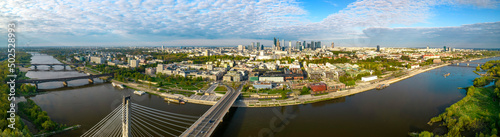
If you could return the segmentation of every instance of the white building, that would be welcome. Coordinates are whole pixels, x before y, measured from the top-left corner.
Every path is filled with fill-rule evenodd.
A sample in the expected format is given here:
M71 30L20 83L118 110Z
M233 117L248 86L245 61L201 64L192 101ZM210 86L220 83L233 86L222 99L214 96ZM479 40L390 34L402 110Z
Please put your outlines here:
M361 80L366 82L367 81L371 81L377 79L377 76L375 75L370 76L362 77Z
M130 59L128 63L130 67L134 68L139 66L139 62L141 62L139 60L135 60L131 59L131 61Z
M98 64L103 64L105 62L104 58L95 56L91 56L90 59L91 62Z

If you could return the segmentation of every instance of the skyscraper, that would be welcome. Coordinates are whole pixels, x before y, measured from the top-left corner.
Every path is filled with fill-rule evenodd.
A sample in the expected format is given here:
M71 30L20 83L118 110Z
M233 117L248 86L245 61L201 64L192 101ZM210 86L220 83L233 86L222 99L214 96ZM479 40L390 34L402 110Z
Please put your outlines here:
M445 45L444 47L444 51L447 51L447 49Z
M380 46L378 44L377 47L376 51L379 52L380 52Z
M249 49L255 49L255 43L253 42L252 41L251 46Z
M260 45L261 47L260 42L257 42L256 46L257 50L260 50Z
M313 41L311 41L310 47L313 51L314 50L316 49L315 42Z
M277 46L277 41L275 37L274 38L274 44L273 42L274 45L272 46Z
M331 47L333 50L334 46L334 42L331 43Z
M303 44L304 48L308 48L307 45L306 41L303 41Z

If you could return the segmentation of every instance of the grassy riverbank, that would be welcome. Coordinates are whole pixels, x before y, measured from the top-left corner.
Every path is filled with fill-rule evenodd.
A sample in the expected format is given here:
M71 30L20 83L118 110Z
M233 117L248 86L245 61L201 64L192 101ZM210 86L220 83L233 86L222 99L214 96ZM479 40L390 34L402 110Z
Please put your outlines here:
M449 136L453 137L458 136L473 136L478 135L491 137L498 135L498 126L500 123L499 119L500 113L500 107L499 100L497 96L494 92L494 87L480 88L475 88L471 86L468 88L467 95L461 100L447 108L446 108L445 112L436 117L432 118L429 122L430 125L435 124L439 124L448 128L448 132L444 136ZM424 130L424 132L420 133L420 136L442 136L444 135L433 135L435 134Z
M467 95L461 100L447 108L446 108L445 112L436 117L432 118L429 122L429 124L441 123L440 126L445 126L448 130L445 134L433 133L427 131L421 132L418 136L432 137L433 136L466 136L493 137L497 137L500 123L500 90L499 92L500 85L500 81L497 80L500 75L500 60L487 61L480 69L476 70L486 72L486 74L474 80L474 86L467 87ZM492 86L482 87L493 81L497 81Z

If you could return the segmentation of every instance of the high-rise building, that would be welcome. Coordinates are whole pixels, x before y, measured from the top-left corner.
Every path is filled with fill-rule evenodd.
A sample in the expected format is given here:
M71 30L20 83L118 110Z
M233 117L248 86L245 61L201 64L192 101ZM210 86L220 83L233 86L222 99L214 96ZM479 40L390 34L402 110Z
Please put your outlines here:
M238 51L243 51L245 47L242 45L238 45Z
M378 44L377 47L376 51L379 52L380 52L380 46Z
M274 45L272 46L276 47L277 45L277 41L275 37L274 38L274 44L273 42Z
M278 37L276 48L275 46L275 50L281 50L281 44L279 40L279 39Z
M261 46L259 41L258 43L257 41L256 48L258 50L260 50L260 46Z
M308 48L306 41L303 41L303 44L304 48Z
M255 49L255 43L253 42L252 41L251 46L249 49Z
M261 45L260 48L260 50L264 50L264 45Z
M427 50L429 50L429 46L427 46Z
M445 47L444 45L444 50L442 51L446 51L447 49L446 45Z
M210 50L205 50L204 55L205 56L211 56Z
M316 49L315 42L313 41L311 41L310 47L313 51L314 50Z
M132 59L128 61L129 66L133 68L138 67L139 66L139 62L141 61Z
M331 43L331 47L333 50L334 46L334 42Z
M315 42L316 49L321 48L322 48L321 41L316 41L318 42Z

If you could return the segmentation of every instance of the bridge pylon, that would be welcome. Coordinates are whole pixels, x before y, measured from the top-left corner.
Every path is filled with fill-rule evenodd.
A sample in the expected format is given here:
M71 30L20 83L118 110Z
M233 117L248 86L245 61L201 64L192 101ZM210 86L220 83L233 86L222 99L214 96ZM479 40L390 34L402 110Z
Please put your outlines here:
M122 137L131 137L131 132L129 132L130 126L130 96L127 96L123 98L123 103L122 108L123 106L122 117Z

